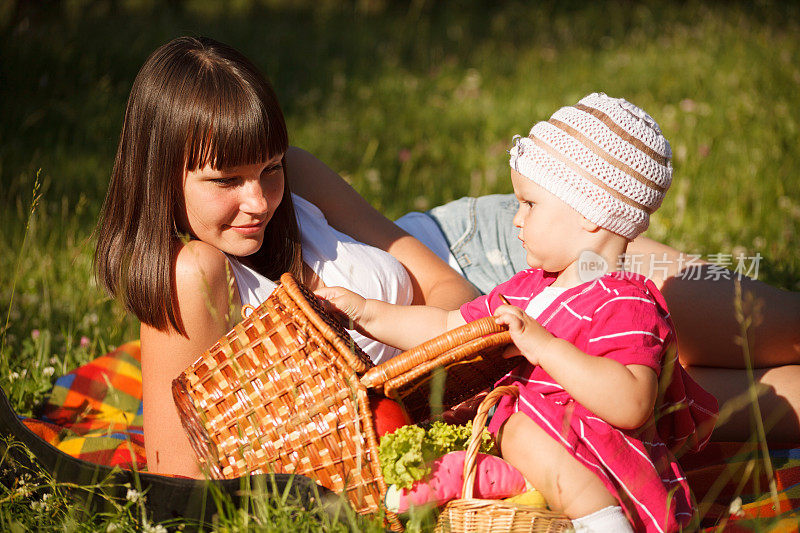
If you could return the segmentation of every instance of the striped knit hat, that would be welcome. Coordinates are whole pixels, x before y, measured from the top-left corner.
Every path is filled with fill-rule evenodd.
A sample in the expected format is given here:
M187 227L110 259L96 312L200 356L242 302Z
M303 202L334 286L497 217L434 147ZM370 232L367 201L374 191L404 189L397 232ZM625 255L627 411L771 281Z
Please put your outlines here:
M527 137L515 137L515 145L510 152L510 166L567 203L591 222L631 240L648 228L650 215L660 206L672 179L671 148L655 120L643 110L621 98L611 98L602 93L592 93L575 105L561 108L547 121L535 124Z

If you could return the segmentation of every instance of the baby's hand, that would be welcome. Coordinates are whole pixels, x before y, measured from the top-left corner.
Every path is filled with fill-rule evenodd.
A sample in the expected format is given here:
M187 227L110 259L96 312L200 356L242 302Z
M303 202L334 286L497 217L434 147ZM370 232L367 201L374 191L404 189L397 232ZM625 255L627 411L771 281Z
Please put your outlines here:
M534 319L518 307L510 305L500 305L494 313L496 323L507 325L513 342L525 358L533 365L538 365L541 352L553 336ZM509 356L517 354L510 352Z
M354 329L362 319L366 305L366 299L359 295L342 287L323 287L313 292L321 301L326 310L330 312L342 325L349 329Z

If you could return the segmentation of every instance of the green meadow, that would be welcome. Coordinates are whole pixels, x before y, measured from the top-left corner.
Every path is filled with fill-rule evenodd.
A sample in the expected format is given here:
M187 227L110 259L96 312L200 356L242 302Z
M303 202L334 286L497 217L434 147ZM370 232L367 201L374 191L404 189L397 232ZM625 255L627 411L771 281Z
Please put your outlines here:
M275 87L287 119L291 143L312 152L349 181L370 202L391 218L466 196L511 191L506 151L514 134L525 134L536 121L596 90L627 98L652 114L673 146L675 181L646 235L685 251L721 261L758 257L758 279L788 290L800 289L800 6L794 2L470 2L362 0L340 4L331 0L232 0L223 4L206 0L62 0L58 2L13 1L0 4L0 384L22 415L30 414L47 393L54 378L138 335L138 323L98 289L92 275L93 231L112 167L127 96L139 67L156 47L183 34L207 35L237 47L263 69ZM16 484L0 483L0 530L103 530L116 519L124 530L153 529L135 500L108 515L85 516L66 498L69 491L39 479L55 496L42 506ZM289 512L309 530L355 527L356 522L328 523L312 514L270 508L258 518L232 512L219 529L279 529ZM358 528L379 526L358 521Z

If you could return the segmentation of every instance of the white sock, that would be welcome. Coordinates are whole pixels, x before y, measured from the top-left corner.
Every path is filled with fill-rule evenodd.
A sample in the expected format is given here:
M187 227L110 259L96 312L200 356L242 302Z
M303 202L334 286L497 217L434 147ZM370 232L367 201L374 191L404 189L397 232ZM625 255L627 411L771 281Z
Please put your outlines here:
M573 525L576 533L624 533L628 532L633 533L632 527L625 515L620 506L609 506L585 516L572 520Z

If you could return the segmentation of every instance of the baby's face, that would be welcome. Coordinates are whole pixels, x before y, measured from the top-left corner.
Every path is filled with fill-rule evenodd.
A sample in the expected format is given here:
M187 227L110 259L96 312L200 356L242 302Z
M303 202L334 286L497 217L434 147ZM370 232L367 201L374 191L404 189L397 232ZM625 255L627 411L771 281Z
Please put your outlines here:
M561 272L577 260L582 250L583 236L582 215L551 193L512 168L511 175L515 195L519 203L518 209L513 221L516 227L520 228L519 238L527 253L526 260L529 266L551 272Z

